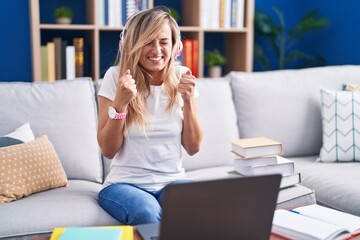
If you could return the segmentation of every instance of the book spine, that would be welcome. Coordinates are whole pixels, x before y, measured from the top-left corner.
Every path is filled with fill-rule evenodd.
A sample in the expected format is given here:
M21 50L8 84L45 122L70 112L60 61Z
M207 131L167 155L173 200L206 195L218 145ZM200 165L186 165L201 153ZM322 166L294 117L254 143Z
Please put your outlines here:
M48 55L48 81L51 82L55 81L55 46L54 42L49 42L47 43Z
M66 49L66 79L74 79L75 77L75 47L73 46L67 46Z
M74 38L73 40L73 44L75 48L75 77L83 77L84 75L84 69L83 71L84 65L84 49L83 51L84 43L84 39L82 38Z
M42 47L41 45L41 64L42 72L42 76L41 80L44 81L48 81L48 60L47 45L43 45Z
M184 54L183 59L183 65L187 67L192 70L192 40L188 39L184 39L186 40L183 40L183 50Z
M244 16L245 4L244 0L237 0L237 8L236 12L237 10L236 23L236 27L239 28L243 28L244 26Z
M61 79L66 79L66 52L67 42L66 40L62 40L61 45L61 50L62 54L61 52L62 57L61 70Z
M61 75L62 61L62 50L61 52L62 39L60 37L56 37L52 39L54 40L53 41L55 46L55 79L57 80L61 79Z
M198 55L199 51L199 45L198 40L192 40L192 66L191 71L192 69L192 74L196 77L198 77L198 67L199 59Z

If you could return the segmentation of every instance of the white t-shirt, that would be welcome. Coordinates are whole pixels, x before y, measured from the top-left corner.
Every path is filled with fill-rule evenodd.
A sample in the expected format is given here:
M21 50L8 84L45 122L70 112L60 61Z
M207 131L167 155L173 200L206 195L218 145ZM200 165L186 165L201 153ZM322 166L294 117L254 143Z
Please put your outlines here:
M179 179L186 179L185 171L182 165L181 138L183 115L181 107L175 104L171 111L165 111L169 98L162 86L150 86L150 94L146 101L148 110L150 114L150 122L148 125L146 136L141 132L136 124L132 124L128 130L128 134L124 139L123 145L112 160L110 167L110 172L105 181L104 186L120 182L133 184L150 191L155 191L159 190L169 183ZM99 95L114 101L116 85L119 77L119 72L118 67L111 67L106 73L100 88ZM183 102L179 101L181 106ZM195 95L198 95L197 90Z

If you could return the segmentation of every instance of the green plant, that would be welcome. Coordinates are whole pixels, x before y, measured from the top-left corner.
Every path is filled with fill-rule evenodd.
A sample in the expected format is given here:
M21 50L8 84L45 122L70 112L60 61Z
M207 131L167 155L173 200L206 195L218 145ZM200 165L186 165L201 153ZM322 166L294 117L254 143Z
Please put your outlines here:
M221 66L225 65L226 61L227 60L223 57L218 49L214 49L213 51L208 51L208 49L205 53L205 64L210 67L215 66Z
M178 11L174 8L169 8L170 14L174 19L177 23L180 19L180 15Z
M277 7L272 7L279 21L279 25L276 25L273 19L268 14L257 8L255 10L255 35L256 41L254 45L254 59L264 70L279 69L283 69L292 66L299 68L321 65L325 65L325 59L321 57L312 55L298 50L296 44L306 36L309 32L321 29L328 25L329 22L327 18L317 18L319 11L317 10L312 11L307 14L291 29L287 31L284 17L282 12ZM272 66L270 59L271 54L276 61L277 66ZM266 40L260 44L260 40Z
M74 15L72 9L68 7L64 6L62 6L57 8L56 8L54 12L54 17L57 18L67 18L72 19Z

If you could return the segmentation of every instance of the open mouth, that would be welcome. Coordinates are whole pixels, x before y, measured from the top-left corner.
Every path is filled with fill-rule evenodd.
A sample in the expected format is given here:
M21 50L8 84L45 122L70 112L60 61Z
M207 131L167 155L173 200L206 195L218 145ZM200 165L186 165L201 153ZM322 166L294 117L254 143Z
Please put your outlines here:
M157 56L159 57L149 57L148 59L152 61L159 61L163 59L163 57L161 56Z

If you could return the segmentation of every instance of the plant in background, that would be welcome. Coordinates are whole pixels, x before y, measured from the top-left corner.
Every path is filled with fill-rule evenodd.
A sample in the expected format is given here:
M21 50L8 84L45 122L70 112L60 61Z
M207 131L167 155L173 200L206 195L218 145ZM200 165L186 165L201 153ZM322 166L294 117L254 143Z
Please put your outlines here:
M272 7L279 21L279 25L276 25L273 19L266 13L259 9L255 9L255 32L258 37L256 40L265 39L266 46L262 46L256 41L254 45L254 58L255 60L263 70L282 69L289 67L289 65L299 68L321 65L325 65L325 59L321 57L305 53L296 49L296 44L306 36L309 32L321 29L328 25L329 22L327 18L317 18L318 10L312 11L304 16L293 28L286 32L286 26L283 14L278 8ZM277 61L277 66L272 66L269 56L266 53L265 49L269 49Z
M213 51L208 51L208 49L205 53L205 65L209 66L210 67L217 66L221 66L225 65L226 61L226 60L222 55L218 49L214 49Z
M71 23L71 21L74 15L72 9L68 7L64 6L62 6L57 8L56 8L54 12L54 16L57 22L60 23L67 24Z
M208 51L208 49L205 53L205 65L209 66L208 67L209 73L209 77L221 77L222 73L222 69L221 66L225 65L226 61L226 60L222 55L218 49L214 49L213 51Z
M178 11L174 8L169 8L170 14L174 19L176 22L179 22L180 18L180 15Z

